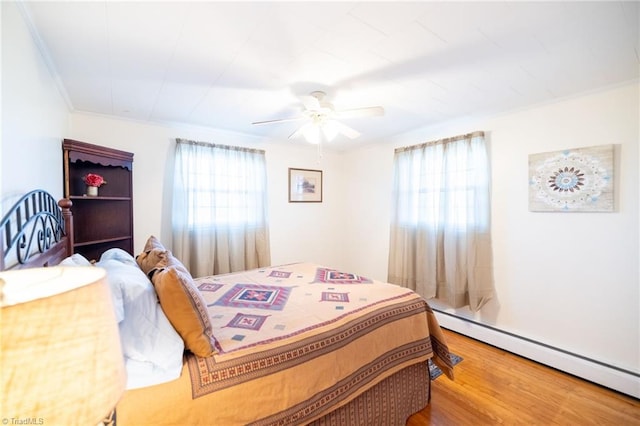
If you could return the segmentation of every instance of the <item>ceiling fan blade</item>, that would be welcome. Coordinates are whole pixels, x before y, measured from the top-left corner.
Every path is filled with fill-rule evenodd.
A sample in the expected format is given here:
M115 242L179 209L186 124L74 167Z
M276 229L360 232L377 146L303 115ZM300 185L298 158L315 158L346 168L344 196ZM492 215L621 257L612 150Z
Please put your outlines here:
M297 121L307 118L305 117L290 117L292 118L288 118L269 120L261 121L250 123L253 125L259 125L276 123L283 122Z
M354 129L338 121L333 120L332 122L332 126L334 126L337 131L342 134L351 139L354 139L360 136L360 133Z
M305 124L294 131L294 132L290 134L288 138L290 139L294 139L302 135L304 131L305 127L309 125L309 123L307 123Z
M321 107L320 103L318 98L314 96L303 96L302 95L301 100L306 110L315 111L320 109Z
M359 117L380 116L384 115L384 108L380 106L375 106L373 107L368 107L336 111L337 117L342 118L355 118Z

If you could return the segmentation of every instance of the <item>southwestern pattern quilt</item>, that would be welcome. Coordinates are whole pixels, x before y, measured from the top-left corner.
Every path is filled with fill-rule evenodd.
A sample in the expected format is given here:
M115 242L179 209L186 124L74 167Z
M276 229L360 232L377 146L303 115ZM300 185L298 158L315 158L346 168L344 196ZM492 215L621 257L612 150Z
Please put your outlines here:
M378 282L375 286L372 279L311 264L293 264L238 273L199 278L195 280L207 303L219 354L230 354L245 349L311 334L356 317L360 314L415 295L412 291L395 285Z
M187 417L178 417L175 410L167 410L162 420L178 423L245 424L306 424L344 405L394 374L410 366L432 359L451 378L452 367L447 346L435 317L425 300L412 291L398 286L369 279L355 274L308 263L299 263L195 279L196 283L206 301L216 340L217 354L204 359L190 354L185 358L191 400ZM182 387L187 386L185 377L181 377ZM164 390L160 398L173 391Z

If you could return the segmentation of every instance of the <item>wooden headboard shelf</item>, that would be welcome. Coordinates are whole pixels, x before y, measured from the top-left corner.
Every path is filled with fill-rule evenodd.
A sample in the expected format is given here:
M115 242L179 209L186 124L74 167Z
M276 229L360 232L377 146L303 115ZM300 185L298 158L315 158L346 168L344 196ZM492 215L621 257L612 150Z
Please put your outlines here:
M73 222L71 210L72 202L66 198L57 202L50 194L42 190L34 190L21 197L9 210L0 223L0 270L48 266L57 264L65 258L73 253Z

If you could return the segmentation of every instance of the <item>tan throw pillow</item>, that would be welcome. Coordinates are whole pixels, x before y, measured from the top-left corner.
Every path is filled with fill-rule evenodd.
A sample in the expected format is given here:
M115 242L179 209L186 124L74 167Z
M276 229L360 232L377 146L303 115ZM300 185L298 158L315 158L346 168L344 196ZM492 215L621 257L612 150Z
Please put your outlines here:
M174 257L169 250L159 253L160 260L150 274L163 311L173 326L185 342L185 347L198 356L207 357L215 353L215 340L211 323L209 319L206 303L196 286L190 274L181 262ZM151 251L157 254L157 250Z
M155 236L151 235L148 239L145 245L144 250L145 252L153 249L157 249L166 250L166 249L162 243Z
M141 269L145 274L149 274L150 270L153 269L160 260L158 254L167 250L164 246L155 236L151 235L148 239L143 249L143 252L136 256L136 261Z
M149 272L156 268L157 264L162 260L165 255L166 251L165 249L161 249L155 248L155 249L144 251L137 256L136 257L136 262L142 271L150 277Z

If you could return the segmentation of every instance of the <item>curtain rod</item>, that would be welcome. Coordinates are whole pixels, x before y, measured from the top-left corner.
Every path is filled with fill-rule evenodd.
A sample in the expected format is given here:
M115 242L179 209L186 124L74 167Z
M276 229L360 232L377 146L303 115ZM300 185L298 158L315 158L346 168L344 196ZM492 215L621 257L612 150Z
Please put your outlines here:
M439 140L422 143L421 144L396 148L394 152L397 153L423 148L429 146L441 144L445 144L465 139L476 137L484 137L484 131L475 131L470 133L463 135L440 139Z
M206 147L224 149L238 151L248 152L252 153L265 154L265 150L243 147L227 145L211 143L207 142L196 141L178 138L176 138L176 142L179 144L193 145L204 146Z

